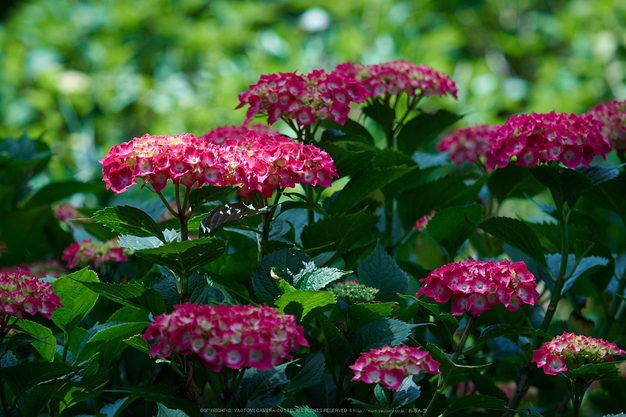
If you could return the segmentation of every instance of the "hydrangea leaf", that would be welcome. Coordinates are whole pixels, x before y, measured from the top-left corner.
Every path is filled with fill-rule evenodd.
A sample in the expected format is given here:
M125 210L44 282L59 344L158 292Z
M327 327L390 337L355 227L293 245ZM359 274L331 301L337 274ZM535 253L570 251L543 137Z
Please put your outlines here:
M142 336L138 334L126 339L121 340L128 345L133 347L141 352L147 354L145 355L149 355L149 346L147 341L141 337Z
M180 410L174 409L169 408L160 403L157 403L158 411L157 417L188 417L188 415L184 412Z
M508 324L497 324L489 326L483 330L474 345L470 347L463 352L466 355L472 354L489 341L498 337L507 337L525 335L531 335L537 337L551 338L552 337L548 334L539 330L535 330L531 328Z
M312 310L322 308L332 304L333 306L336 301L333 293L325 291L301 290L296 290L281 295L274 303L278 309L284 312L290 303L295 303L301 307L300 321L304 321L307 316Z
M579 171L555 165L555 166L540 165L531 169L531 173L537 180L550 189L557 205L564 204L570 197L590 191L593 187L593 182L587 175Z
M448 259L452 260L457 256L460 249L466 240L474 233L476 226L482 219L482 205L474 204L462 207L451 207L439 210L435 214L428 222L426 226L426 230L429 236L442 247L444 248Z
M104 296L120 304L146 309L156 315L165 313L166 311L162 296L157 291L150 289L146 289L143 284L133 281L134 282L118 283L81 282L81 284L97 294Z
M85 368L78 366L73 366L60 362L25 362L13 366L0 368L4 380L8 385L15 398L19 398L23 393L41 383L63 377L71 377L77 375L77 372Z
M194 188L191 192L189 198L189 202L192 209L200 205L204 204L208 202L217 201L221 200L227 197L235 188L234 186L214 186L206 185L199 188Z
M95 304L98 298L98 294L84 285L84 283L98 283L99 281L95 272L85 268L81 270L59 278L52 282L52 286L55 294L59 296L62 306L58 308L53 312L51 317L52 321L68 335L86 316L91 310Z
M102 224L114 231L123 234L127 234L142 237L146 237L153 236L165 243L165 239L163 233L156 222L145 212L137 208L129 206L117 206L115 207L107 207L94 213L91 218L95 222Z
M363 150L357 151L353 150L349 150L336 143L326 142L319 143L319 148L325 150L333 159L339 177L352 176L366 168L373 158L373 151L369 150Z
M219 205L208 213L202 220L199 230L199 237L211 236L213 235L228 223L234 222L241 219L263 213L267 212L271 209L268 207L256 207L251 203L240 202L236 203Z
M382 318L360 327L352 331L348 337L349 342L353 352L368 352L372 349L380 349L383 345L387 345L391 347L398 345L406 341L411 333L411 329L418 325L410 324L398 320L386 318Z
M248 368L245 372L238 389L232 399L231 405L237 408L245 408L251 410L247 415L253 414L255 409L263 408L266 409L278 406L285 398L282 389L277 389L277 387L281 387L288 382L284 370L285 364L273 367L271 370L259 370L255 368Z
M504 400L486 395L470 394L459 398L453 401L443 414L445 416L461 410L478 408L482 408L490 410L503 411L509 411L505 404Z
M211 237L204 237L196 239L179 242L171 242L157 248L137 250L134 254L157 264L168 268L179 276L189 276L203 266L220 257L223 253L225 249L225 244L222 240Z
M392 409L397 409L411 403L420 397L421 394L420 389L413 381L413 376L407 376L403 381L401 385L398 389L394 395L393 400L391 406Z
M50 329L38 323L24 319L17 322L17 327L31 336L35 339L31 343L34 348L39 352L46 361L52 361L56 352L57 342Z
M393 123L395 119L395 111L390 107L384 104L380 100L376 100L371 104L362 108L362 112L378 123L383 130L387 131L388 129Z
M285 388L285 392L295 392L318 383L321 379L325 369L325 361L323 353L320 350L307 355L304 358L304 363L299 372L292 378Z
M483 221L479 226L484 231L493 235L530 256L541 265L547 267L546 259L543 253L539 240L531 228L527 224L520 220L504 217L492 217Z
M320 314L316 316L318 321L321 325L326 339L326 345L328 349L328 355L329 361L335 364L343 365L348 357L352 354L352 350L350 344L346 338L334 324L323 314Z
M408 277L382 247L379 240L374 250L359 264L358 269L359 282L369 287L377 288L380 290L376 296L376 301L399 301L397 293L405 294L408 290Z
M454 113L444 110L439 110L433 114L429 113L423 112L406 123L397 135L397 139L398 149L407 155L411 155L416 151L422 148L433 140L445 130L463 117Z
M391 316L393 307L396 303L394 302L387 302L385 303L380 303L370 304L364 303L350 304L347 308L350 327L352 330L382 318L386 318Z
M274 282L274 278L270 277L273 266L279 268L286 273L286 280L289 284L293 284L293 277L306 267L306 264L311 260L309 256L303 253L288 249L281 249L264 257L257 265L252 276L252 283L255 295L261 303L272 303L276 298L280 296L280 293Z
M304 274L303 276L294 278L294 285L296 289L319 290L334 281L336 281L349 274L353 271L345 271L335 268L324 267L315 269Z
M138 334L148 326L148 323L137 322L139 323L120 323L103 329L94 334L84 345L80 350L74 363L79 363L90 358L97 353L100 353L99 359L105 370L116 360L116 356L124 350L128 345L122 342L122 341Z
M374 139L368 129L359 123L349 118L348 118L343 125L340 124L330 119L326 119L321 122L321 126L329 130L333 130L342 132L346 135L355 136L359 136L364 138L366 143L368 143L373 146L375 143Z

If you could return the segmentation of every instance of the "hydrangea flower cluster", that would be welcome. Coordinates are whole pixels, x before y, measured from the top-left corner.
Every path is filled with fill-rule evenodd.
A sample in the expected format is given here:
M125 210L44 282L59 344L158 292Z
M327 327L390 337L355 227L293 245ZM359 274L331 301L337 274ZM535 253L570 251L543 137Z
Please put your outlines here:
M608 139L612 149L616 149L621 152L626 152L626 100L621 101L614 101L607 103L603 103L589 110L588 114L600 121L603 125L603 133Z
M366 100L368 93L360 82L340 71L333 71L315 70L308 74L298 76L297 72L262 75L257 84L250 85L250 89L239 94L239 102L238 109L248 104L246 123L250 122L258 113L268 115L268 121L270 125L282 118L287 121L295 121L300 127L313 124L320 120L331 119L340 124L344 124L349 112L349 105L353 102L359 103Z
M252 191L256 190L266 197L271 197L275 187L291 188L300 182L313 185L331 186L332 177L338 177L334 162L328 153L312 145L304 145L284 136L264 134L249 133L240 139L226 139L222 147L228 154L228 158L231 162L229 168L231 172L232 183L241 183L238 193L245 198L249 198Z
M230 126L219 126L200 136L201 137L198 138L217 145L222 145L226 139L241 139L249 133L254 132L266 135L280 135L279 131L267 125L259 124L252 124L254 125Z
M195 354L200 358L205 368L218 373L223 365L235 369L246 367L252 367L263 370L270 369L275 365L280 364L283 359L291 359L289 351L300 346L308 346L308 342L304 339L302 326L296 326L294 316L284 314L273 308L265 306L212 306L187 303L175 306L174 312L157 316L142 336L146 341L157 340L150 348L150 354L154 357L166 357L173 353L184 355Z
M336 284L328 290L333 293L338 298L348 303L368 303L374 301L376 294L380 291L376 288L368 287L363 284L359 284L357 280L347 280L347 281Z
M414 230L423 230L426 228L427 224L431 218L435 215L436 211L432 210L429 214L425 215L416 221L416 226L413 227Z
M123 248L119 246L117 239L113 239L106 242L93 242L91 238L79 242L75 242L65 249L62 256L62 260L68 262L67 267L69 268L89 266L87 265L99 266L108 262L123 262L128 260Z
M506 167L513 156L517 157L516 165L531 166L556 160L570 168L575 168L582 164L587 168L596 155L605 156L610 150L609 142L602 134L602 124L589 115L578 115L552 112L547 114L540 114L520 115L509 118L503 126L498 126L494 132L491 146L486 154L486 171L491 171L497 166L501 168Z
M205 184L224 186L241 184L238 193L248 199L253 190L257 190L269 198L276 187L290 188L301 182L314 185L330 186L332 177L339 175L329 154L312 145L305 145L288 138L274 134L262 134L250 131L241 138L226 138L221 146L187 134L172 136L144 136L112 148L108 155L102 160L104 181L117 194L121 193L137 182L136 178L142 179L144 184L150 183L155 191L159 192L165 187L168 180L190 187L199 187Z
M53 311L62 306L59 297L54 293L50 283L42 282L37 278L29 275L30 274L20 271L12 273L0 273L0 327L6 324L5 318L1 315L15 315L18 319L22 319L24 312L34 316L38 312L42 314L46 318L50 319Z
M435 95L439 96L450 95L457 99L457 88L455 82L446 75L436 71L424 64L417 64L403 60L398 60L374 65L366 65L359 63L347 63L339 64L336 69L360 81L372 97L379 97L387 95L400 95L403 91L410 97Z
M570 334L566 332L543 344L542 348L534 351L532 362L535 362L539 368L543 368L545 373L551 375L555 375L560 372L568 370L567 364L570 364L573 368L577 368L585 364L605 362L609 362L613 361L612 355L621 354L626 354L626 351L622 350L615 344L602 340L580 335Z
M362 352L360 358L356 361L354 365L348 366L353 370L355 375L352 381L361 381L370 384L381 384L390 389L397 390L401 385L404 378L409 375L418 375L423 370L430 373L439 374L439 363L433 359L428 352L422 351L420 347L414 348L403 345L392 347L385 345L380 349L371 349L369 353Z
M454 297L451 308L451 314L456 315L461 314L466 311L470 311L472 315L477 315L491 308L500 302L511 311L515 311L524 303L532 305L538 302L535 278L527 269L523 262L512 263L506 259L502 262L467 260L460 262L448 264L431 272L428 277L420 280L422 285L416 296L425 295L443 303Z
M22 273L33 277L42 278L49 276L52 277L57 278L66 273L67 269L58 259L51 259L49 260L40 261L29 264L24 264L20 266L8 266L0 268L0 273Z
M451 160L460 166L465 162L474 163L478 161L480 157L484 157L490 147L492 135L496 127L492 125L488 125L484 124L460 129L449 135L443 137L437 145L437 149L441 152L449 151Z
M54 209L53 214L58 220L62 221L67 223L73 219L84 217L81 213L68 202L65 202L60 204Z

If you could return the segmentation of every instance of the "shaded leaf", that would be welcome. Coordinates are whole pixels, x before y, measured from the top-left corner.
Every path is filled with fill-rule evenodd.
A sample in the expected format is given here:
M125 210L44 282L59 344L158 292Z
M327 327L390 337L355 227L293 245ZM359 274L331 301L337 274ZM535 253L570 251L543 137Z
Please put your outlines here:
M347 358L351 355L352 351L350 344L346 338L334 324L323 314L317 315L317 319L320 324L325 335L329 361L334 364L344 364Z
M130 282L118 283L81 282L81 284L98 294L106 297L121 304L145 309L156 315L165 313L166 311L162 296L157 291L150 289L146 289L143 284L135 281Z
M594 187L590 177L581 172L576 170L563 167L556 165L540 165L531 169L531 174L551 190L557 206L564 204L570 197L588 192Z
M261 303L273 303L274 300L281 295L271 275L272 268L279 268L286 273L286 280L289 284L293 284L293 277L303 270L311 260L309 256L303 253L288 249L281 249L270 254L263 258L257 265L252 276L252 283L255 295Z
M318 145L320 149L325 150L331 157L337 170L339 177L352 176L366 168L373 158L373 150L359 150L357 151L349 150L336 143L323 142Z
M393 307L396 303L394 302L389 302L385 303L381 303L369 304L365 303L351 304L347 306L348 317L351 329L355 329L364 325L382 318L386 318L391 315Z
M239 220L246 217L255 216L255 215L268 212L271 208L267 207L256 208L252 203L239 202L237 203L227 204L218 206L212 210L203 218L199 231L199 236L202 237L213 235L226 224L232 222Z
M107 207L93 214L91 219L96 222L104 225L116 232L123 234L128 234L141 237L153 236L164 242L166 241L158 225L148 214L141 210L130 206L117 206L115 207Z
M321 379L325 369L325 361L323 353L319 351L306 355L304 364L300 370L290 381L284 389L285 392L289 392L298 391L307 387L317 384Z
M57 342L50 329L38 323L23 319L17 322L17 327L37 340L33 340L31 343L35 349L39 352L46 361L53 361L57 346Z
M457 256L460 249L464 243L474 232L477 224L481 222L483 210L481 205L476 204L462 207L451 207L442 209L436 212L434 216L428 221L426 228L429 237L430 237L445 249L448 259L452 260Z
M383 318L367 324L352 331L348 337L349 342L353 352L357 355L361 352L368 352L372 349L380 349L384 344L392 347L405 342L411 333L411 329L418 325L413 324L409 324L395 319Z
M58 308L53 312L51 317L52 321L68 335L84 319L94 306L98 298L98 294L82 284L86 282L99 283L97 275L95 272L85 268L81 270L57 279L52 282L52 286L55 294L59 296L62 306Z
M411 155L416 151L422 148L441 134L444 130L452 125L463 117L446 110L439 110L432 114L423 112L406 123L397 135L397 139L398 149L406 154Z
M193 209L198 206L204 204L208 202L217 201L221 200L227 197L236 187L234 186L218 186L206 185L199 188L194 188L191 192L189 198L190 207Z
M542 250L539 240L531 228L527 224L520 220L504 217L492 217L483 221L479 226L486 232L500 239L530 256L542 266L547 266L545 257Z
M378 288L380 290L376 296L376 301L399 301L397 293L405 294L408 290L408 277L382 247L379 240L375 248L358 266L358 274L360 283L370 287Z
M504 400L486 395L472 394L457 398L444 412L444 416L449 415L458 411L477 408L482 408L490 410L502 411L506 411L510 410L506 406Z

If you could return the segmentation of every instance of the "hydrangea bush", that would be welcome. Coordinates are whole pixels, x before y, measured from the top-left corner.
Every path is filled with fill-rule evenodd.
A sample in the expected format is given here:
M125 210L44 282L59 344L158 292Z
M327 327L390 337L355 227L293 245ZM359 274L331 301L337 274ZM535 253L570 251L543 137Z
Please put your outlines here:
M622 102L601 104L580 115L553 112L513 115L499 125L462 126L461 118L444 107L459 94L453 78L424 64L399 60L371 65L345 62L330 70L268 74L240 94L241 126L207 126L203 133L153 132L103 151L101 184L71 182L44 185L31 179L44 169L52 153L42 142L25 138L0 142L3 205L0 241L0 403L3 415L290 415L294 416L361 415L597 416L623 411L607 398L626 389L617 367L624 355L625 237L626 213L624 160ZM29 240L21 228L41 229L43 238Z

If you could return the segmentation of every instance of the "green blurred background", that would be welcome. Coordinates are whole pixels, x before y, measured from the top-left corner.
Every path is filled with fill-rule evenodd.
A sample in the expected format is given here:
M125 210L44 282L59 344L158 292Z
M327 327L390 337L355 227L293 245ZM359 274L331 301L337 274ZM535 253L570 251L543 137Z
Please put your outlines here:
M458 0L406 1L388 0L340 1L278 0L274 1L128 0L1 0L0 11L0 137L16 137L26 132L32 137L42 136L56 154L46 181L99 179L101 167L98 163L112 145L146 134L204 133L217 125L242 123L246 110L235 110L238 93L257 81L261 74L329 68L346 60L373 63L401 59L426 64L451 76L459 86L459 101L443 100L437 104L467 115L459 126L503 121L513 113L552 111L580 113L601 102L626 98L626 2L622 0L488 0L462 1Z

